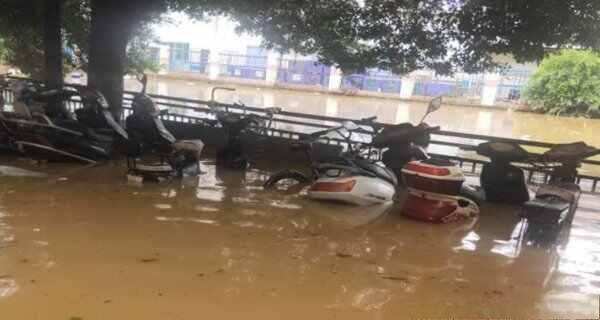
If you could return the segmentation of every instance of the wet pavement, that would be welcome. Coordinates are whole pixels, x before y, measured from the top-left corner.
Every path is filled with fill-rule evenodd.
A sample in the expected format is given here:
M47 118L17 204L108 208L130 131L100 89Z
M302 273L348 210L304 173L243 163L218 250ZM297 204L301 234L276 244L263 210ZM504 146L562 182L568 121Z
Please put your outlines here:
M521 246L516 239L519 229L518 208L484 205L479 220L445 225L432 225L413 221L398 215L398 206L358 208L310 201L301 195L287 195L263 190L260 186L268 172L253 169L244 174L216 170L210 161L203 163L203 176L163 184L127 185L123 163L115 163L97 167L52 164L37 166L11 158L1 158L0 178L0 313L11 319L195 319L203 318L285 319L375 319L424 318L597 318L600 289L600 201L588 195L583 199L567 244L546 249Z

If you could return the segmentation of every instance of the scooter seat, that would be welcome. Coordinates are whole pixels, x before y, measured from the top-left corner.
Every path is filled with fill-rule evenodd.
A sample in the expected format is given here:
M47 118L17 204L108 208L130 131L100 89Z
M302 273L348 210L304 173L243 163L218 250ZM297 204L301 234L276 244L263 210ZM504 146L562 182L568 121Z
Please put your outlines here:
M370 172L374 174L378 177L390 183L395 186L399 184L396 176L394 172L385 167L376 164L368 160L359 159L359 160L354 161L357 166L362 169L366 171Z
M523 208L521 211L520 216L529 220L530 222L543 225L555 225L560 224L567 219L569 213L570 203L566 202L559 198L554 197L550 198L536 198L525 203Z
M524 206L527 208L533 208L547 210L555 212L561 212L568 209L570 205L569 203L556 198L550 199L541 199L537 198L532 200L525 203Z

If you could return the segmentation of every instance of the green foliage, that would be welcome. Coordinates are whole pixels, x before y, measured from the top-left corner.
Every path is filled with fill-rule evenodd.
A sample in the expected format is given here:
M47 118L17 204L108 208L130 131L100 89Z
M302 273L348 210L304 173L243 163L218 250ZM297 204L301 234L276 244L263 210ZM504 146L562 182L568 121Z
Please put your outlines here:
M35 78L42 79L44 55L42 36L43 28L42 24L43 14L40 9L42 5L39 0L0 1L0 60L7 64L18 67L22 72ZM65 47L74 55L65 55L64 67L66 73L75 69L87 70L89 54L89 36L91 20L90 0L64 0L63 5L63 34ZM153 15L152 17L137 23L128 50L127 61L128 71L148 70L153 71L159 68L149 59L148 52L150 42L156 38L149 25L159 21L160 15ZM12 14L2 14L3 10Z
M78 57L69 63L86 68L92 1L117 4L111 16L116 20L131 21L135 35L146 37L144 26L157 21L160 14L170 11L183 11L200 20L208 14L225 14L239 22L239 30L263 36L267 47L282 51L293 50L300 53L316 54L323 62L338 66L347 71L358 71L365 68L377 67L394 71L401 74L424 68L434 69L440 73L447 74L462 70L470 72L496 67L492 57L498 54L510 54L520 62L540 60L546 55L545 47L576 47L600 50L600 0L456 0L450 1L428 0L283 0L279 1L263 0L122 0L64 0L64 27L66 44L75 50ZM39 39L40 23L39 7L43 0L0 0L0 38L5 38L10 62L33 74L39 71L40 43ZM141 39L130 48L130 69L143 69L148 60L140 58L140 45L148 43Z
M533 110L555 115L568 115L590 117L600 117L600 55L591 51L583 50L564 50L543 60L537 71L529 81L524 97Z
M127 56L126 73L131 74L139 74L148 71L157 72L160 70L160 66L156 61L152 60L149 49L151 43L157 39L148 23L139 29L135 34L134 38L130 41L127 50Z
M239 21L239 29L263 35L268 46L283 50L292 49L298 52L316 53L323 62L330 63L349 71L375 67L391 70L402 75L417 69L429 68L445 74L462 70L473 72L497 67L493 60L495 54L510 54L520 62L541 60L545 56L547 47L577 47L600 49L600 0L455 0L451 1L429 0L371 0L271 1L251 0L247 1L218 1L222 10Z

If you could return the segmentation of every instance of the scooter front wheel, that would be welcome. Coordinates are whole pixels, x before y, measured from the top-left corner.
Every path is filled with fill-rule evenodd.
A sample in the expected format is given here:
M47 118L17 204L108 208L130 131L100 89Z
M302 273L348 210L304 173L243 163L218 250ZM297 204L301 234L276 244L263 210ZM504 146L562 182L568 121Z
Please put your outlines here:
M273 175L264 183L263 188L270 190L274 190L287 191L298 190L302 188L310 182L310 178L299 172L290 170L284 170Z

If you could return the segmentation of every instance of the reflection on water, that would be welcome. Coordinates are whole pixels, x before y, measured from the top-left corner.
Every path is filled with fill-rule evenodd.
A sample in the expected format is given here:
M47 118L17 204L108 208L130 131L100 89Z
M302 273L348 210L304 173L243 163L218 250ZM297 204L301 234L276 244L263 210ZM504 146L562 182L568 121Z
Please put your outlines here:
M196 179L140 186L127 186L123 164L96 167L70 175L68 181L56 183L66 167L51 164L37 169L47 174L47 179L15 177L0 181L0 310L3 315L18 315L25 319L36 319L41 308L48 319L140 319L197 318L200 309L204 317L264 319L296 318L395 319L407 317L517 318L597 317L597 296L600 292L600 210L597 199L586 197L575 221L568 244L561 248L536 248L520 245L517 234L520 227L515 208L484 205L480 219L460 224L432 225L417 222L400 217L398 205L363 208L310 201L303 196L264 191L260 186L267 173L253 168L246 173L217 172L210 162L203 164L204 175Z

